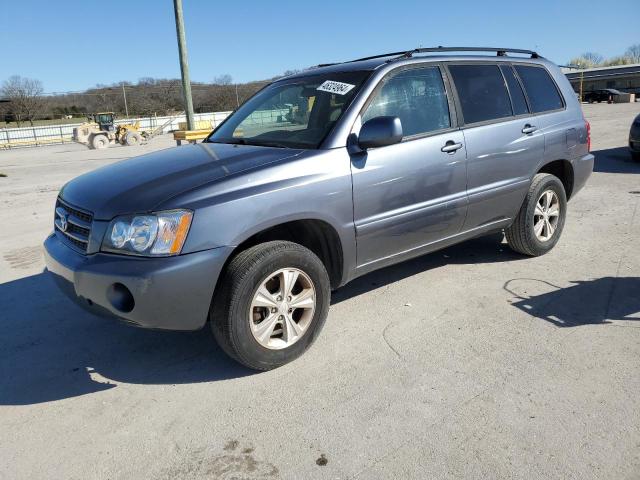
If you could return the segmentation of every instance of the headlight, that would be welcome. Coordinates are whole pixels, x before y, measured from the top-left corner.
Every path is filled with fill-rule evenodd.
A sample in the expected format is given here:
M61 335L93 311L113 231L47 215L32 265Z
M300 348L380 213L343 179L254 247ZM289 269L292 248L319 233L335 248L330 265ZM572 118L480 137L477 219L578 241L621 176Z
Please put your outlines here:
M146 215L132 215L116 217L110 223L101 248L102 251L146 256L162 256L175 255L180 253L186 239L193 215L192 211L184 210L172 210Z

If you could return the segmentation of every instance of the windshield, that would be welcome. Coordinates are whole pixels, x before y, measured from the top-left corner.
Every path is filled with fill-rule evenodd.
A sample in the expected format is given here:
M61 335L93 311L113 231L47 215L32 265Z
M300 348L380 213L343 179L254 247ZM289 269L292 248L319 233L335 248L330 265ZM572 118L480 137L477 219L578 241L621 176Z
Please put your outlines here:
M256 145L289 148L317 148L341 117L370 73L369 71L356 71L309 76L276 82L262 90L244 104L207 138L206 142Z
M100 124L111 123L112 121L112 116L108 114L98 114L100 115L96 115L96 122Z

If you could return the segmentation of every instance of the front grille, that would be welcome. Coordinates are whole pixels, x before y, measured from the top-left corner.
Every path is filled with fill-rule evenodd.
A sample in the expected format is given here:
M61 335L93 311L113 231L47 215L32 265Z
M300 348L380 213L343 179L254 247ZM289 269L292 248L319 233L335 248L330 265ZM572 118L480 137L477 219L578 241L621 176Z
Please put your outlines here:
M61 238L69 245L82 253L86 253L90 235L92 219L92 214L86 211L77 208L58 198L56 204L54 222L56 234Z

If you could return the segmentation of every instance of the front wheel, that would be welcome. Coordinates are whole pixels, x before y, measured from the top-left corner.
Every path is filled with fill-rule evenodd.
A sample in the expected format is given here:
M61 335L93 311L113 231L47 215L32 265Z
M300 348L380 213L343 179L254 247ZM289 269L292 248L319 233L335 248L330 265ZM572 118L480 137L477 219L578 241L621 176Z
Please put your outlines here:
M125 135L124 139L124 143L128 146L133 146L138 145L142 143L142 138L140 134L136 132L129 132Z
M109 145L109 139L105 136L107 135L98 134L100 135L94 135L91 142L93 149L100 149L107 148Z
M536 174L530 187L528 193L514 222L505 232L507 241L510 247L517 252L531 256L540 256L552 249L558 241L562 232L565 222L567 207L566 194L562 182L552 174Z
M242 252L232 259L221 278L219 289L214 296L210 317L211 327L216 341L227 354L247 367L258 370L269 370L294 360L309 348L319 333L327 316L330 300L330 283L325 267L314 253L298 244L284 241L274 241L257 245Z

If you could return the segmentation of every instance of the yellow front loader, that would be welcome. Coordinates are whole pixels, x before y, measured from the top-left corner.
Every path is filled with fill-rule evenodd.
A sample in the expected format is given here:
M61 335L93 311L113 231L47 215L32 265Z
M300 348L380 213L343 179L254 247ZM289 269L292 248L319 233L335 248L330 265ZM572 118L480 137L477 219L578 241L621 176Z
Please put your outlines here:
M102 112L87 116L89 121L73 129L73 140L86 145L90 148L95 149L101 149L116 143L129 146L138 145L142 143L146 138L145 133L140 130L139 121L132 124L125 124L115 125L115 112Z

